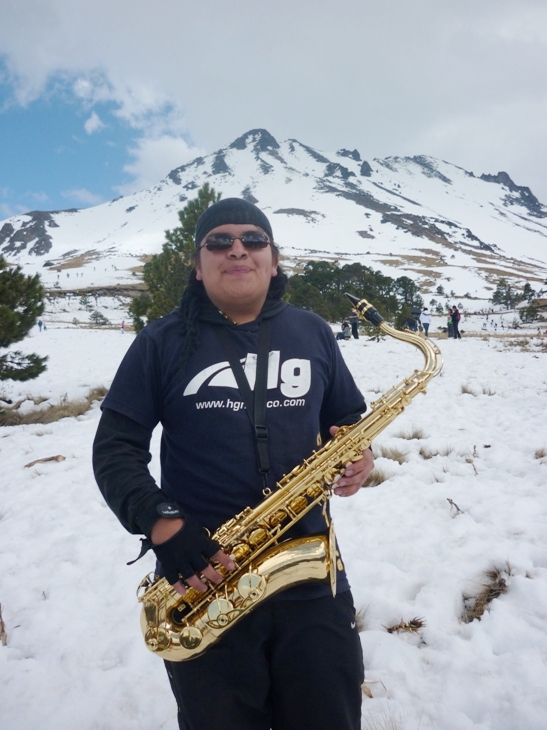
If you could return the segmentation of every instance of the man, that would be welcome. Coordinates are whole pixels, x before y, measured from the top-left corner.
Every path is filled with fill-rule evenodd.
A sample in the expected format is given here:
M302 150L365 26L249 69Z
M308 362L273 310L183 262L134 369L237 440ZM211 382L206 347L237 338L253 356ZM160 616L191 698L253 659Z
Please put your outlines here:
M235 565L202 528L213 531L247 506L260 503L265 485L271 487L344 424L355 422L366 407L328 327L319 317L286 304L281 299L287 279L278 266L278 252L268 218L257 207L241 199L221 200L205 211L197 223L195 268L178 311L148 325L135 340L121 364L105 402L94 446L94 465L97 482L110 507L129 531L149 537L160 563L158 568L182 595L188 586L207 591L205 579L216 584L222 579L209 560L214 559L231 571ZM336 599L327 585L307 583L284 591L258 606L199 657L186 662L165 662L177 705L181 730L357 730L360 726L362 657L350 588L343 569L338 571ZM340 497L357 493L373 467L372 454L368 451L348 468L334 490ZM162 423L161 486L155 484L147 469L151 432L158 422ZM326 521L317 507L296 524L291 536L323 533ZM256 409L243 407L249 396L246 380L254 390L254 399L266 403L264 421Z
M453 335L454 339L461 339L461 334L459 331L459 324L461 317L459 311L455 305L451 309L450 317L452 326Z
M354 339L359 339L359 318L357 314L351 313L347 318L349 323L351 327L351 331Z
M428 337L428 332L431 321L431 316L427 307L425 307L420 315L420 321L423 327L426 339Z

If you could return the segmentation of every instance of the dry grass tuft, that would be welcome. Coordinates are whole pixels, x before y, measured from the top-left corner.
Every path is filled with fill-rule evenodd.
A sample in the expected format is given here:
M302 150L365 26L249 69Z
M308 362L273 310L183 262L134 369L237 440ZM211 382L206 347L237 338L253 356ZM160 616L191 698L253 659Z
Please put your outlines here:
M36 410L24 413L19 413L17 409L21 405L22 401L0 411L0 426L9 426L31 424L46 424L54 422L66 417L75 417L86 413L90 408L93 402L103 399L108 391L105 387L101 386L91 390L85 398L75 401L70 401L64 396L58 404L52 404L46 409ZM37 402L42 402L48 399L44 398Z
M356 623L357 629L359 633L366 631L366 618L367 608L361 608L356 611L355 621Z
M427 436L422 428L418 427L413 427L410 431L401 432L395 436L406 440L420 440L428 437Z
M3 647L7 645L7 634L5 629L5 625L2 616L2 606L0 603L0 641Z
M488 396L491 396L496 395L496 391L492 389L489 387L483 387L482 392L484 394Z
M453 447L446 447L443 449L437 450L433 450L425 447L421 447L419 451L419 455L426 460L430 459L438 455L443 456L447 456L453 452Z
M379 456L395 461L400 464L404 464L407 460L407 454L399 449L395 447L389 447L379 446L377 449Z
M378 486L389 479L391 475L385 471L377 467L375 467L367 479L364 483L362 488L374 487Z
M401 619L399 623L392 626L384 626L388 633L410 633L419 634L420 631L426 624L423 618L416 617L407 622L406 622Z
M469 623L475 619L480 620L486 610L491 602L507 591L508 588L505 576L511 576L511 566L507 563L504 570L495 567L485 572L485 576L486 580L483 584L479 594L475 597L464 595L464 613L462 619L465 623Z
M403 716L398 710L396 715L390 706L388 707L381 716L375 716L370 713L366 716L363 717L362 730L404 730L408 725ZM420 730L422 724L420 719L416 728L416 730ZM372 694L367 694L368 696L372 697Z
M462 394L469 394L473 396L477 396L477 393L469 386L465 384L461 385L461 390Z
M374 716L369 713L367 717L363 717L363 721L362 730L404 730L405 724L401 715L395 716L390 708L380 716Z
M546 457L547 455L547 449L543 447L541 448L536 450L534 456L537 459L542 459Z

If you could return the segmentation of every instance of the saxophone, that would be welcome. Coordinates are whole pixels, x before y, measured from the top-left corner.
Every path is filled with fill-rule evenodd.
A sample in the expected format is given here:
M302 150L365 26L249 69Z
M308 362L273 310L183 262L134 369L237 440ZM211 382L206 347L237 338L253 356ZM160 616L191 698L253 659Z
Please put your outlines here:
M423 370L417 370L374 402L368 414L354 425L341 427L330 441L280 480L274 489L265 489L263 500L254 508L248 507L218 528L213 537L227 554L234 556L237 568L229 572L221 564L214 567L223 575L223 581L217 585L211 583L204 594L190 587L183 597L163 578L150 574L143 579L137 591L138 601L142 603L141 624L146 646L165 660L184 661L198 656L223 636L225 632L270 596L300 583L314 580L330 582L334 596L336 588L336 571L343 568L337 552L333 526L327 511L327 503L347 464L361 458L362 452L410 403L418 393L425 393L426 384L442 369L442 354L435 344L409 331L398 331L386 323L375 308L366 300L347 295L356 313L392 337L413 344L424 354L425 362ZM317 505L322 505L328 530L323 534L283 540L286 531Z

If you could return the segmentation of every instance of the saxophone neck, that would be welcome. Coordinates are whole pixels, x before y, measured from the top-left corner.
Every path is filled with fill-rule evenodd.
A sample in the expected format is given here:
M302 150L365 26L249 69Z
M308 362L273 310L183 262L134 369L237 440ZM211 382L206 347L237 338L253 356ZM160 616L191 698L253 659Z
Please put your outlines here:
M425 360L424 373L427 373L428 378L436 376L442 368L443 364L443 358L440 349L428 339L423 338L416 334L407 330L402 331L394 328L385 321L374 306L364 298L360 299L347 293L346 296L350 301L354 310L359 317L368 321L377 327L386 334L396 339L412 344L420 350L424 356Z

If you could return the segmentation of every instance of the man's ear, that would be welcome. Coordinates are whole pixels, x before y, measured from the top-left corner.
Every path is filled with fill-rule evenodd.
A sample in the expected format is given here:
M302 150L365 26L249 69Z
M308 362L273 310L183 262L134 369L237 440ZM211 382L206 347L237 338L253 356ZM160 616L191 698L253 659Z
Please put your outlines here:
M195 266L196 275L196 279L199 281L202 281L202 277L198 261L196 261Z

